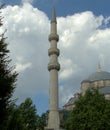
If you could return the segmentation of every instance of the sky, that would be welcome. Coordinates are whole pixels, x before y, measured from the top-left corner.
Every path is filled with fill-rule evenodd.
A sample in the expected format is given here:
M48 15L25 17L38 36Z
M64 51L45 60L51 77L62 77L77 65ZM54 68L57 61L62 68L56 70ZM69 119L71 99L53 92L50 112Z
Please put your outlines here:
M74 94L81 91L81 81L87 78L92 73L97 71L98 65L100 62L102 70L110 72L110 59L109 61L110 53L110 10L109 6L110 4L110 0L62 0L7 0L1 0L0 2L5 4L1 14L4 17L3 22L3 27L0 28L0 32L3 32L3 30L7 29L6 35L7 39L8 47L10 51L10 56L12 60L12 65L16 65L16 70L19 74L15 91L13 97L18 99L18 104L24 101L27 97L31 97L36 107L38 114L41 114L49 109L49 73L47 69L47 66L49 62L48 51L50 44L48 40L48 37L50 33L50 21L53 2L56 9L58 34L60 38L58 43L58 47L60 50L59 62L61 66L61 70L59 72L59 107L61 108L67 102L70 97L74 96Z

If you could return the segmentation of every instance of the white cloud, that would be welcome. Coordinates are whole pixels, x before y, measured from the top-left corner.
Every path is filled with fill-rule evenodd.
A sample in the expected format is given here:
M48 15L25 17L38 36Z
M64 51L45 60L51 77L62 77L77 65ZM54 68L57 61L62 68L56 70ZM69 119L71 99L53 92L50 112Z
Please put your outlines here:
M91 44L97 44L100 48L101 44L103 47L106 43L106 45L110 43L108 39L109 36L110 38L110 30L108 27L107 29L101 30L99 30L95 31L95 32L89 39L88 43Z
M59 88L60 96L64 98L60 98L60 104L61 102L60 106L64 106L65 103L69 101L68 100L72 97L73 97L73 92L71 92L71 89L66 89L66 91L64 86L60 86ZM66 97L65 94L65 90L66 92Z
M62 67L59 77L61 80L67 80L67 79L72 77L70 76L72 76L77 72L75 71L79 69L77 67L71 59L62 59L61 58L60 63Z
M21 64L17 63L15 70L18 72L23 71L30 67L31 65L31 63L23 64Z
M70 75L71 77L73 73L73 69L71 67L70 69L66 69L62 71L60 75L61 79L66 79L70 77Z
M30 4L25 4L22 6L8 6L2 10L2 14L4 17L4 28L8 29L6 34L8 38L7 41L9 43L10 55L14 64L16 65L16 70L18 70L19 74L18 78L17 87L15 93L15 97L17 97L21 100L27 97L28 96L33 96L33 97L39 93L39 92L46 93L47 95L48 90L47 92L48 82L47 84L48 79L47 67L48 61L48 57L47 53L48 47L49 44L47 39L48 37L49 32L49 28L47 28L47 26L49 27L49 21L45 13L41 12L37 8L33 8ZM46 83L47 85L46 87L44 87ZM41 79L42 80L44 81L42 83ZM41 90L45 89L44 90L44 91Z
M110 16L108 17L104 20L104 22L106 25L110 23Z
M32 65L32 64L28 62L29 63L24 63L23 58L21 57L17 57L16 67L15 70L19 73L26 70L27 69L29 69Z
M110 71L110 63L109 59L110 51L110 29L108 28L101 29L105 20L105 24L109 24L109 17L105 18L102 16L95 16L91 11L85 11L87 12L77 13L73 15L65 17L60 17L57 19L58 23L58 33L60 37L60 40L58 44L58 49L59 47L61 53L59 58L59 62L61 65L61 69L59 74L60 94L60 104L63 105L67 100L74 93L80 90L80 84L83 79L93 72L97 70L97 64L99 63L99 59L103 67L102 68L107 71ZM29 3L22 6L8 6L1 11L4 17L4 26L7 30L7 34L8 38L7 40L9 43L9 48L11 52L11 57L15 65L17 65L17 68L20 72L18 79L18 84L15 93L15 97L21 98L23 99L28 96L35 96L39 93L44 93L48 94L49 86L49 73L47 70L47 65L49 61L48 55L48 51L49 45L48 38L50 27L50 22L48 18L45 13L33 7L29 4L30 0Z

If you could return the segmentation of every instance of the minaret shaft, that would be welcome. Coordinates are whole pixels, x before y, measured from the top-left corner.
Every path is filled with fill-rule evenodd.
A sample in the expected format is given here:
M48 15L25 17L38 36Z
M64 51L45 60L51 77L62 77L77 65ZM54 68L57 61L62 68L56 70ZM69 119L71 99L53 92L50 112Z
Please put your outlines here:
M55 111L53 110L58 110L58 97L57 99L58 95L58 74L56 70L51 70L50 73L50 86L53 86L51 87L50 88L50 100L51 98L50 103L50 112L51 110ZM54 94L53 95L53 93L54 93Z
M54 7L52 12L51 27L51 32L49 36L50 46L50 47L48 51L48 55L50 56L50 60L48 65L48 69L50 73L50 92L49 90L50 94L50 108L48 120L48 129L59 130L60 123L59 120L59 109L58 111L59 106L59 102L57 101L59 101L58 97L59 99L58 88L58 72L60 69L60 64L58 63L59 49L57 47L57 43L59 39L59 36L57 34L57 28L56 15Z

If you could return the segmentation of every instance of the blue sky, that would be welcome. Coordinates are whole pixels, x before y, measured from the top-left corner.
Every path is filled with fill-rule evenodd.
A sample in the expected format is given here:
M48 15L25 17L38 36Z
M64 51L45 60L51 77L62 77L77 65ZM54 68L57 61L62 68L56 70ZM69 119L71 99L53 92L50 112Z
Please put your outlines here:
M61 64L61 69L59 73L59 91L60 107L62 107L74 93L80 92L80 85L81 81L97 70L97 64L100 62L103 69L110 72L110 61L108 60L110 53L110 17L110 10L109 6L110 4L110 0L54 0L54 4L56 9L58 25L58 32L60 39L58 46L61 52L59 59L59 63ZM48 54L48 50L49 46L48 37L50 29L50 21L52 5L52 0L0 0L6 4L2 12L4 19L4 25L3 29L7 28L7 33L9 48L11 52L10 56L12 57L13 63L16 65L16 69L19 73L17 87L14 94L14 98L18 98L20 100L17 102L23 102L27 97L31 97L36 107L39 114L44 112L49 109L49 73L47 69L47 65L49 61Z
M57 15L60 16L65 16L70 15L74 13L90 10L91 11L95 14L98 15L102 14L106 16L108 16L110 11L109 4L110 6L110 1L108 0L104 1L106 0L67 0L69 1L65 0L34 0L33 2L33 6L38 8L43 11L50 17L50 14L52 3L54 3L56 7L57 13L58 11ZM15 4L21 5L21 0L3 0L3 2L7 5L17 5Z

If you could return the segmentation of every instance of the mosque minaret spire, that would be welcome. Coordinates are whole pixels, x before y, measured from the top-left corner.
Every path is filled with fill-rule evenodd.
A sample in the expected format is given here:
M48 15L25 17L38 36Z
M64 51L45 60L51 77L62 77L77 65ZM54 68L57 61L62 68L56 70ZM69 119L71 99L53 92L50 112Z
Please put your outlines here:
M59 130L60 123L59 118L59 100L58 96L59 98L58 89L58 72L60 69L60 64L58 63L59 49L57 47L57 42L59 41L59 37L57 33L57 25L56 14L54 6L53 5L52 11L51 24L51 28L49 37L50 47L48 51L48 56L49 54L50 60L48 65L48 69L50 74L50 91L49 89L50 95L50 101L49 99L50 107L48 119L48 124L47 129L58 130Z
M102 71L100 63L98 65L98 72L101 72Z

